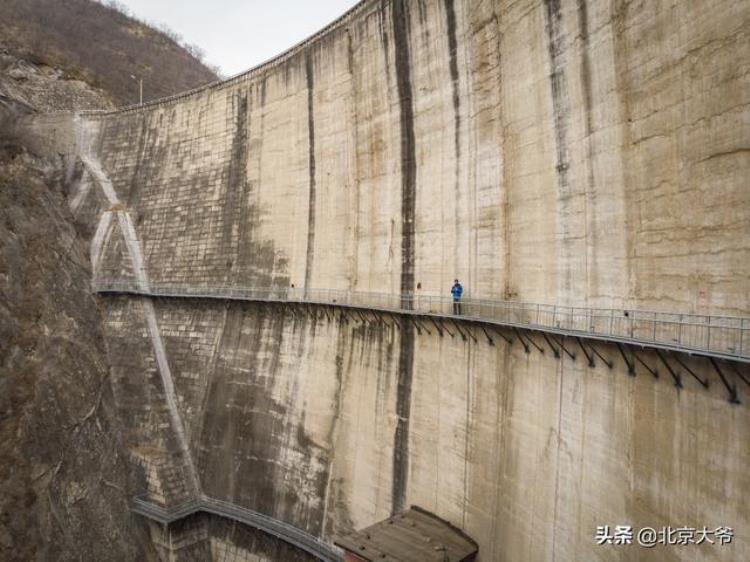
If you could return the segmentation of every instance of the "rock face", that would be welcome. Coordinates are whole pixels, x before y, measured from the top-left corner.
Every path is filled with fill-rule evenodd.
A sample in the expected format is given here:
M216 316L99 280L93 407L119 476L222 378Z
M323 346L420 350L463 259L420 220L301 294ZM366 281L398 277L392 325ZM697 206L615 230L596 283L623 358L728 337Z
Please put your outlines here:
M92 87L84 81L72 79L62 70L42 63L37 63L11 54L8 50L0 48L0 95L26 105L39 111L53 111L81 109L104 109L114 107L106 93Z
M73 228L63 191L64 179L59 163L38 159L16 144L2 138L0 149L0 460L0 560L146 560L155 558L145 536L128 511L129 490L137 486L128 480L129 469L123 447L122 427L116 413L100 314L88 288L91 273L83 240Z
M62 142L84 159L85 173L70 199L78 222L91 233L94 274L144 286L333 289L444 296L455 276L463 280L468 296L566 305L745 315L750 312L750 222L747 42L750 4L725 1L687 5L683 3L367 0L317 36L273 61L225 83L137 109L88 114L58 129ZM558 360L536 334L530 352L478 327L417 326L399 317L342 315L320 307L292 307L207 300L119 297L103 300L114 385L131 455L146 474L146 490L153 501L172 505L190 496L194 478L201 493L262 512L329 541L335 533L369 525L410 504L417 504L462 528L480 544L479 560L748 559L749 411L746 405L731 406L709 362L684 358L694 376L713 381L707 390L688 377L682 390L640 368L631 378L616 346L595 344L613 368L598 359L588 366L572 338ZM646 548L596 545L597 525L734 527L733 544ZM218 552L229 540L208 524L192 535ZM642 353L643 365L661 364L655 353ZM240 549L249 559L253 544Z

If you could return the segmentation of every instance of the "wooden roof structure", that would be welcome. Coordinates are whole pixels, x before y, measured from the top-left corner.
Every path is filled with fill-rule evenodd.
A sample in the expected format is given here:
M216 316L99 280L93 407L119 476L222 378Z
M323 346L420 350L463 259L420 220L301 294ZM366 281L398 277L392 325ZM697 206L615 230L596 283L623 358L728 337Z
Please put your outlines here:
M333 543L366 562L470 562L474 559L478 550L478 544L462 531L448 522L425 510L413 505L410 509L359 531L355 531L336 538Z

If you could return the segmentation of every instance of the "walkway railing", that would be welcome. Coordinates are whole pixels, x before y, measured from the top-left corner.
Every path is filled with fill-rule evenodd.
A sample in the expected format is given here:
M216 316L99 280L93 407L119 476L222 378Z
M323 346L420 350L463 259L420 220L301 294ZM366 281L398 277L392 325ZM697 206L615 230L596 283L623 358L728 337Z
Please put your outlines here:
M93 290L98 293L124 293L160 297L225 299L251 301L322 304L371 309L395 313L457 318L506 326L538 330L565 335L631 343L746 362L750 362L750 317L741 317L668 313L634 310L587 308L470 298L462 298L458 312L450 296L406 295L326 289L261 289L237 287L208 287L172 286L152 284L148 292L139 289L135 280L99 279L93 282Z
M339 562L343 559L341 552L337 547L330 545L307 533L287 523L238 505L204 496L172 507L167 508L151 502L145 497L136 497L133 502L132 511L153 520L166 525L198 512L209 513L240 522L259 529L299 548L311 554L323 562Z

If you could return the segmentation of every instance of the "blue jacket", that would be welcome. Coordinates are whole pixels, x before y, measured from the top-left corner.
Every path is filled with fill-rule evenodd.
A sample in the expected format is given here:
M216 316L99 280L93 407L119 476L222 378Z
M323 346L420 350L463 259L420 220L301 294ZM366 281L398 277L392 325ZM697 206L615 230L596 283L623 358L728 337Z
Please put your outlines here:
M459 300L462 295L463 291L463 287L460 283L455 283L452 287L451 289L451 293L453 297L454 300Z

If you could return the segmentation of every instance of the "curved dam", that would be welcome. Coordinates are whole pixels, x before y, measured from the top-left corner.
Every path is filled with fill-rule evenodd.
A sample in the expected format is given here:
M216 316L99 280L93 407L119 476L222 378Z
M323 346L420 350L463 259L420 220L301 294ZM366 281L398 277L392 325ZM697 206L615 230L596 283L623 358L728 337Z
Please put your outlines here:
M417 504L464 531L479 544L478 560L750 560L750 438L750 320L750 169L749 4L724 0L705 3L564 1L365 0L324 30L271 61L234 78L175 97L117 111L50 117L72 164L71 210L90 243L94 283L126 288L100 296L118 406L127 427L126 443L144 487L133 492L167 524L151 523L152 538L166 556L182 560L279 560L340 559L333 540ZM466 303L527 303L586 311L587 324L576 333L540 331L531 321L491 325L465 314L419 307L447 295L455 277L463 283ZM598 526L732 528L730 544L597 544ZM671 315L670 348L642 346L643 310ZM627 322L630 339L587 338L599 316L590 311L608 311L610 324ZM322 293L379 295L392 305L343 307L336 298L312 298ZM232 288L263 293L264 298L223 298ZM301 543L287 540L285 527L299 533Z

